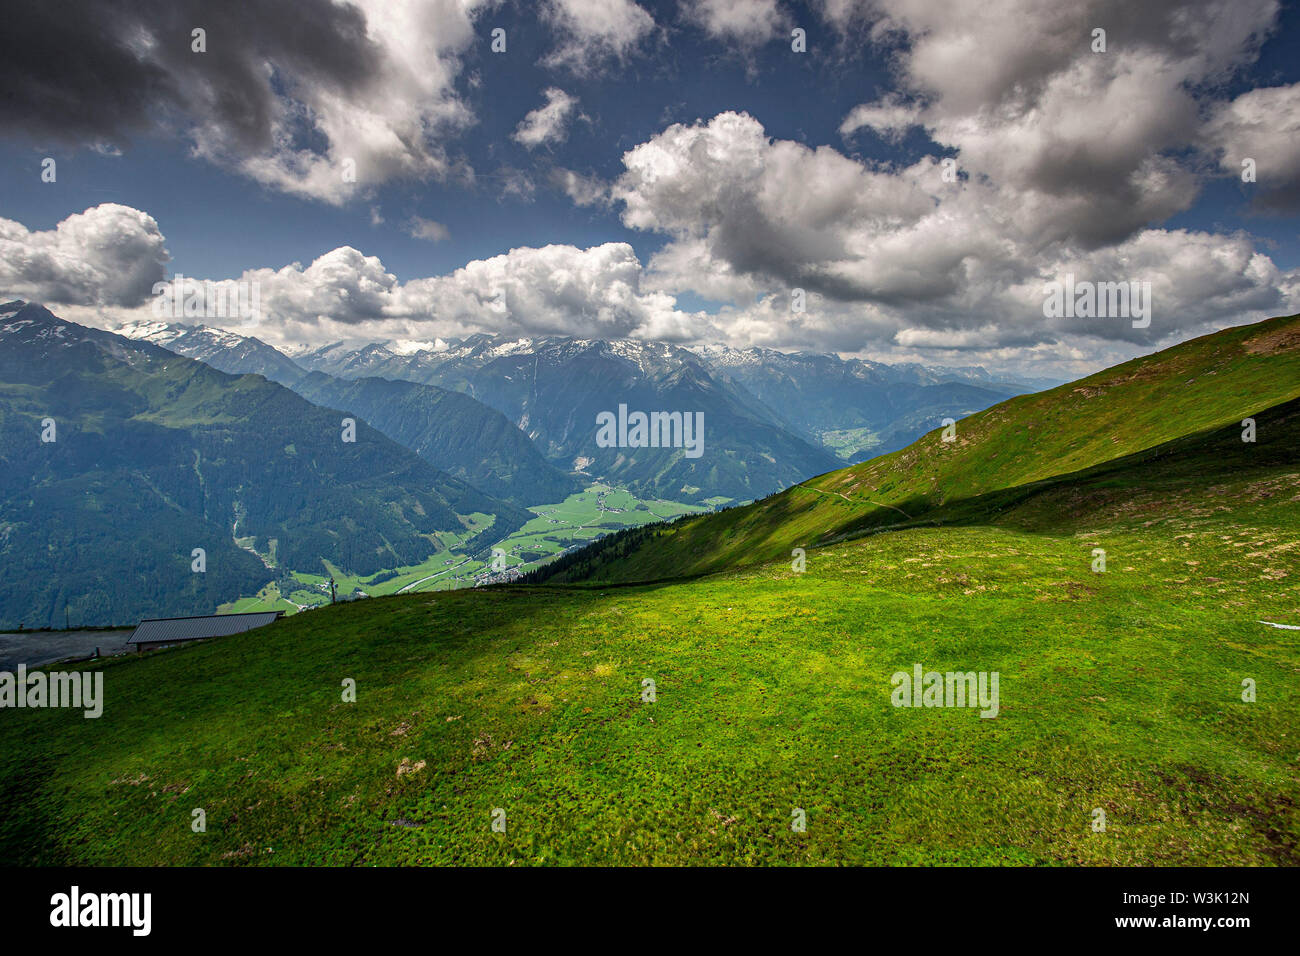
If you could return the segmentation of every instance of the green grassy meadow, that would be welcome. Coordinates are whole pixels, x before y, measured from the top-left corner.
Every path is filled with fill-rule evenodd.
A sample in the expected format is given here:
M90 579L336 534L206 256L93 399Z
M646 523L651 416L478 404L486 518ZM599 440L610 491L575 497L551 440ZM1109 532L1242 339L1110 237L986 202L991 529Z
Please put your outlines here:
M271 581L255 595L242 596L217 608L220 613L278 610L290 615L329 603L329 578L333 575L339 596L348 596L358 589L373 597L413 591L417 593L474 586L475 576L487 570L491 563L465 551L464 545L492 524L492 516L478 513L466 516L467 528L460 536L445 531L437 536L438 550L421 564L388 569L369 575L356 575L323 560L324 574L295 570L290 573L297 586L286 592L279 582ZM640 499L624 488L595 482L591 486L559 503L531 506L534 518L492 546L506 552L506 567L526 571L543 564L568 550L579 548L607 533L706 510L701 506L656 499ZM719 499L715 504L725 503L731 499Z
M103 662L106 701L98 721L69 710L0 711L0 860L21 864L164 865L607 865L1295 865L1300 863L1300 379L1296 318L1218 333L1218 349L1198 340L1041 395L1017 398L960 422L955 444L931 434L906 450L812 480L752 505L629 531L556 561L551 579L535 583L381 597L297 615L256 631L138 658ZM999 673L999 713L985 720L974 707L894 707L892 674L924 670ZM635 502L597 491L536 510L514 552L541 547L550 531L634 515ZM1256 441L1243 441L1244 414L1255 419ZM207 832L192 832L193 810L206 812Z
M601 535L689 514L702 513L705 509L700 506L659 499L640 499L626 489L609 484L596 482L582 492L570 496L560 504L535 506L530 509L536 516L497 545L507 553L507 566L526 570L570 549L588 544Z
M677 522L656 532L612 561L597 554L564 571L562 578L626 583L697 575L778 559L797 547L818 547L859 534L925 524L990 523L1017 500L1050 486L1101 477L1134 493L1165 483L1164 507L1178 508L1178 494L1195 494L1210 477L1265 467L1285 467L1300 460L1300 430L1293 410L1278 411L1300 397L1300 315L1232 328L1193 340L1045 392L1016 397L959 421L947 442L939 428L904 449L806 481L748 506ZM1248 416L1279 419L1277 428L1262 427L1256 443L1242 443L1240 422ZM1179 458L1172 476L1164 459L1190 442L1194 447ZM1047 516L1049 522L1071 515L1068 508Z
M925 528L871 537L809 552L803 574L784 561L674 584L603 588L511 587L376 599L286 620L260 631L105 666L107 706L97 722L68 711L10 711L0 726L0 858L23 863L160 864L1189 864L1296 864L1300 770L1300 639L1256 620L1300 623L1292 518L1300 477L1292 474L1267 498L1250 481L1213 497L1239 506L1171 520L1120 519L1057 535L1003 528ZM988 721L972 710L893 708L889 675L917 663L934 670L999 670L1000 715ZM1091 571L1093 547L1107 548L1107 572ZM191 832L192 809L206 809L208 832ZM356 680L357 702L341 701L343 678ZM807 811L807 832L791 831L793 809ZM493 809L506 810L506 833L490 830ZM656 681L657 701L642 702L642 679ZM1242 679L1256 681L1258 700L1242 701ZM1092 831L1094 808L1106 811L1107 831Z

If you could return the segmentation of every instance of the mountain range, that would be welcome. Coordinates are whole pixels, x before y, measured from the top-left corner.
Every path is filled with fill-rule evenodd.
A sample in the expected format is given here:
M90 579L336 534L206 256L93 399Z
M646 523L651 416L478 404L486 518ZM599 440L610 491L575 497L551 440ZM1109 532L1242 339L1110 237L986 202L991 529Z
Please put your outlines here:
M1134 468L1149 488L1163 467L1183 462L1181 495L1204 495L1216 478L1298 462L1295 401L1300 398L1300 317L1291 315L1203 336L1047 391L1017 397L926 435L903 450L802 482L765 500L714 514L623 532L541 570L537 577L624 583L692 575L782 558L797 548L811 549L888 528L992 521L1036 495L1059 492L1062 487L1118 481L1115 473ZM1083 503L1057 507L1068 515L1083 510ZM1243 440L1246 419L1255 420L1250 441Z
M434 342L340 343L283 353L256 339L221 330L157 322L135 322L117 330L125 336L146 339L231 372L263 374L293 388L311 371L343 379L376 378L411 382L463 393L509 417L555 467L624 483L638 493L686 501L751 500L865 455L899 448L948 417L958 418L1014 395L1056 383L1045 380L997 378L978 366L947 371L918 365L890 365L811 353L787 354L768 349L694 348L626 340L587 340L564 337L522 338L483 334ZM673 450L600 448L595 442L594 416L624 404L631 410L702 412L711 456L696 462ZM376 420L371 406L372 422L405 443L441 456L450 450L446 442L427 440L408 419L400 437ZM497 495L502 490L468 468L455 472Z
M531 515L435 467L361 420L349 435L340 411L322 407L261 376L228 374L160 347L65 321L39 306L13 302L0 306L0 565L0 620L5 626L62 624L66 611L80 623L111 623L146 616L206 612L291 570L328 576L329 564L363 574L421 562L442 551L482 549L481 533L501 537L525 523ZM203 573L195 571L195 549L203 549Z
M303 367L343 377L375 376L421 382L460 391L504 413L530 437L549 460L561 466L623 484L640 495L683 501L748 500L768 494L803 476L824 472L837 466L837 457L785 421L744 389L717 376L693 353L670 345L625 341L582 340L569 338L511 339L499 336L478 335L439 344L441 348L406 352L378 342L355 348L333 345L295 356ZM620 405L646 413L660 411L703 414L706 452L699 458L688 457L681 448L600 447L595 422L602 412L616 413Z
M294 353L294 359L304 367L343 376L372 375L426 382L464 391L509 414L541 441L554 445L556 454L567 454L572 443L564 425L530 411L544 399L529 393L527 373L531 370L545 377L553 370L581 369L595 361L625 362L636 370L625 373L634 383L652 385L688 368L718 391L735 396L759 417L846 459L900 448L946 417L959 417L1013 395L1058 385L1058 379L996 377L979 366L945 369L913 364L891 365L818 353L786 353L764 348L736 349L724 346L678 347L670 344L547 337L538 339L479 334L429 343L370 343L359 346L338 343ZM601 395L606 408L618 395Z
M581 482L546 461L531 441L501 413L461 393L429 385L372 377L345 379L319 372L308 372L284 354L256 338L209 327L157 322L135 322L120 327L117 333L134 340L147 341L232 374L258 374L298 392L311 402L352 412L431 463L484 491L522 506L560 501L581 488Z
M955 372L759 350L691 349L642 342L486 336L434 343L333 346L288 355L249 334L177 323L137 321L110 333L64 321L36 304L13 302L0 307L0 464L0 555L15 572L0 584L0 623L46 626L74 616L79 623L104 623L151 615L206 612L274 583L283 598L340 571L359 577L417 567L446 552L445 566L479 555L530 520L529 507L561 502L597 478L624 486L640 496L706 506L758 499L843 464L825 439L836 432L841 453L854 450L850 431L871 446L896 441L936 416L958 417L1026 384L997 381L978 370ZM632 410L702 412L705 453L693 458L682 448L603 447L597 440L596 417L624 405ZM204 549L204 573L189 570L195 548ZM57 440L38 441L46 420L55 424ZM347 417L355 419L355 443L341 439Z
M278 865L895 865L1296 866L1297 802L1300 592L1300 315L1217 332L1036 395L1019 396L926 435L904 449L816 477L752 504L609 535L520 581L489 588L388 596L292 616L259 630L131 659L100 661L113 695L91 734L77 709L48 709L0 723L0 858L31 865L247 865L272 849ZM929 668L938 694L899 700L900 682ZM209 831L196 840L185 824L190 804L206 808ZM338 674L355 679L363 702L339 705ZM986 709L983 678L996 689Z
M947 370L912 364L891 365L808 352L788 354L761 348L738 350L722 346L708 346L694 349L715 373L749 390L770 408L780 409L795 427L836 451L842 457L854 462L903 447L949 418L960 419L1008 397L1060 384L1048 379L997 379L979 366Z

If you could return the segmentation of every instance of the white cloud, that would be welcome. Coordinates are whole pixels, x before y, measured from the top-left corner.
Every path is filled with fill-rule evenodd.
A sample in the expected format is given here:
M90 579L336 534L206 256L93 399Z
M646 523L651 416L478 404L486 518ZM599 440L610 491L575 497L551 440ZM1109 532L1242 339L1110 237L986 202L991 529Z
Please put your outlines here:
M870 128L887 141L895 144L901 141L908 130L920 124L920 108L907 103L897 93L892 93L871 104L863 104L854 108L840 125L839 132L844 136L849 136L863 128Z
M248 155L230 139L224 124L202 123L193 132L196 155L231 166L260 183L279 190L336 204L393 179L443 178L454 169L441 138L473 122L473 117L453 89L460 56L474 39L473 16L483 4L475 0L394 4L383 0L355 0L365 17L366 41L378 55L375 74L348 88L313 74L297 75L286 64L265 65L266 88L286 90L271 97L270 147ZM311 129L324 144L317 147L300 146L302 128ZM278 86L271 86L273 72L281 78Z
M568 169L556 168L551 171L551 181L576 204L580 206L604 205L609 202L609 185L598 178L584 175Z
M265 268L245 271L239 278L259 284L262 311L265 323L287 322L309 326L328 319L344 324L384 319L393 315L393 305L401 287L396 277L387 271L378 257L366 256L354 248L343 246L323 255L304 268L299 262L276 270Z
M813 6L817 8L823 19L841 31L848 31L854 27L866 24L874 0L814 0Z
M32 232L18 222L0 218L0 288L6 296L87 306L136 306L150 298L153 284L164 279L169 256L156 220L147 214L120 204L103 204L65 218L52 230Z
M816 347L852 352L885 342L897 347L990 350L1057 344L1101 349L1106 341L1144 346L1176 339L1206 323L1240 321L1295 309L1300 272L1284 273L1244 233L1226 236L1188 230L1144 229L1121 241L1098 245L1052 234L1041 227L1050 205L1035 206L1026 193L983 178L944 183L939 162L931 156L903 168L869 166L830 149L768 138L757 120L745 114L723 113L704 123L674 125L624 154L625 173L609 189L628 227L667 235L670 241L651 258L645 285L676 295L687 292L730 304L713 319L728 339L785 348ZM1146 330L1118 320L1047 320L1043 314L1044 284L1069 272L1094 282L1150 281L1155 299L1153 320ZM807 313L791 313L791 294L798 287L810 297Z
M735 43L743 47L751 47L773 38L785 20L776 0L682 0L681 7L686 18L703 29L710 36L718 40Z
M566 245L514 249L489 259L472 261L452 273L402 282L377 259L349 246L337 248L309 263L247 270L235 279L256 287L260 315L251 331L244 315L203 320L280 344L338 339L432 339L480 331L688 341L719 336L706 315L678 310L674 296L642 287L643 267L630 244L613 242L584 249ZM0 219L0 293L44 302L70 319L108 328L128 319L152 319L152 283L164 280L167 257L159 227L148 214L124 206L106 205L72 216L49 232L31 232L17 222ZM440 224L417 218L433 233ZM203 277L188 276L190 286Z
M807 285L831 295L838 285L846 298L889 292L861 270L874 268L861 249L868 233L888 238L900 232L900 226L915 224L933 210L935 200L916 174L907 179L870 169L828 147L813 149L791 141L769 141L760 124L747 114L722 113L707 123L675 125L624 155L625 172L613 189L613 197L623 203L622 221L631 228L661 232L691 244L691 256L703 255L711 270L726 262L729 275L794 286ZM882 271L877 278L891 286L903 276Z
M560 184L577 203L615 202L626 226L669 238L648 263L645 287L726 303L712 322L733 342L857 352L869 348L988 357L1001 363L1013 352L1050 362L1044 349L1057 349L1068 363L1089 355L1115 358L1201 330L1297 309L1300 271L1282 272L1248 235L1155 228L1196 201L1201 184L1194 154L1203 128L1227 160L1249 142L1283 185L1292 181L1295 165L1292 88L1256 92L1214 109L1214 90L1252 57L1276 20L1275 0L1153 1L1138 12L1119 0L1090 0L1067 10L1027 0L990 0L956 5L949 0L825 0L821 15L845 36L867 33L895 65L900 88L852 110L841 127L846 136L867 126L895 144L914 126L954 154L962 176L951 182L933 155L901 165L860 162L831 149L769 138L756 118L731 111L693 124L674 124L624 154L624 175L605 185L569 173ZM1044 319L1044 284L1069 272L1093 281L1151 281L1155 302L1151 327L1142 330L1122 321ZM1100 23L1108 30L1108 53L1091 51L1091 29ZM808 293L809 312L791 313L790 294L797 287Z
M1223 171L1229 175L1241 178L1244 160L1254 160L1256 181L1264 205L1276 205L1289 211L1300 205L1300 83L1287 86L1254 89L1218 106L1204 127L1209 149L1214 152Z
M643 268L632 248L625 243L608 243L587 249L564 245L517 249L489 259L474 261L448 275L410 281L400 290L398 313L435 319L439 335L479 329L527 334L567 334L582 337L608 337L683 338L707 332L707 318L678 312L672 295L641 289Z
M450 239L450 231L446 226L436 221L416 216L410 222L409 234L414 238L436 242Z
M936 143L957 151L960 168L973 177L986 177L997 185L1017 228L1045 241L1067 239L1091 245L1117 242L1192 205L1199 193L1196 175L1173 156L1196 141L1200 89L1211 88L1253 57L1278 16L1277 0L1151 0L1138 10L1125 0L1088 0L1063 7L1027 0L879 0L875 4L826 3L823 14L840 29L851 30L868 23L873 36L893 54L901 89L878 103L859 106L844 120L844 133L868 124L891 137L908 121L924 126ZM1107 29L1107 52L1092 51L1092 29ZM911 115L897 109L902 102L924 103Z
M530 175L523 170L507 166L503 166L493 175L499 183L499 196L515 198L525 202L532 202L536 189L536 185Z
M546 0L542 15L551 26L558 43L555 49L543 62L550 67L564 67L578 75L592 73L609 60L624 61L655 28L653 16L632 0Z
M512 138L529 149L542 145L563 142L567 135L568 125L578 101L561 89L552 87L544 91L546 102L541 106L529 112L519 124Z
M58 51L58 55L0 61L7 133L42 142L71 142L115 156L136 137L177 137L190 144L193 155L234 170L272 189L337 205L390 180L442 178L458 171L464 162L449 151L448 141L475 119L455 86L463 58L477 38L474 19L494 0L297 0L242 0L237 4L209 4L201 0L137 0L131 3L66 0L55 19L36 14L8 19L15 45ZM206 50L193 52L189 32L198 24L206 31Z

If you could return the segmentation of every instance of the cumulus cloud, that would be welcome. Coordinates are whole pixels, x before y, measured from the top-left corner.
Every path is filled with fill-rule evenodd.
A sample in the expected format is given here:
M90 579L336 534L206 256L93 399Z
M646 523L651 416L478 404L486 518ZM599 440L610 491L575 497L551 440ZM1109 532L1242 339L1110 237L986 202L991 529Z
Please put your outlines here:
M445 177L455 167L444 140L474 119L453 88L461 57L474 38L473 22L484 1L390 3L385 0L303 0L294 4L262 0L222 6L191 0L71 0L67 4L27 4L6 14L7 53L0 61L0 123L39 141L119 146L135 135L181 131L191 141L194 154L238 171L265 186L336 204L367 188L397 178ZM206 52L193 51L191 30L205 29Z
M529 149L548 144L563 142L567 135L568 125L579 100L558 88L551 87L544 91L545 103L527 114L517 127L512 138Z
M668 235L670 241L650 259L646 286L677 294L688 291L725 304L713 321L731 339L777 347L816 347L853 352L885 341L899 347L982 351L1104 341L1148 346L1182 336L1202 325L1295 310L1298 272L1284 273L1243 234L1219 235L1187 230L1143 229L1117 242L1098 244L1044 232L1040 221L1047 211L986 177L944 182L940 160L928 156L907 167L872 166L831 149L769 138L756 118L725 112L706 122L674 125L624 154L625 173L608 187L627 227ZM1068 274L1089 282L1151 282L1153 319L1146 329L1118 319L1048 319L1044 314L1045 285ZM803 289L810 303L805 313L791 312L793 290Z
M962 170L998 183L1008 210L1016 210L1017 226L1044 241L1066 239L1095 246L1119 241L1192 205L1199 191L1196 176L1175 157L1195 142L1200 124L1198 91L1215 85L1252 59L1278 18L1277 0L1152 0L1138 8L1124 0L1088 0L1063 7L1026 0L981 0L965 13L948 0L882 0L866 5L839 0L824 4L824 16L843 31L867 23L873 37L892 52L902 94L925 105L911 117L940 145L957 151ZM846 134L865 125L893 132L906 117L893 111L897 100L859 106L845 119ZM1106 52L1093 52L1092 30L1106 30Z
M154 283L164 279L169 255L156 220L144 212L119 204L104 204L70 216L48 231L31 231L18 222L0 218L0 289L7 298L20 298L88 306L136 306L149 299Z
M1300 112L1300 83L1287 86L1254 89L1216 107L1204 130L1209 149L1214 152L1223 171L1230 176L1241 177L1244 163L1250 159L1254 164L1253 174L1260 194L1256 200L1257 207L1292 213L1300 208Z
M715 39L745 47L753 47L773 38L786 20L776 0L682 0L680 5L684 17Z
M933 261L929 277L890 267L887 261L909 256L903 226L915 226L934 210L934 199L918 171L905 178L872 169L828 147L811 148L791 141L769 141L760 123L750 115L727 112L703 124L676 124L624 155L625 172L612 191L623 207L622 220L630 228L666 233L689 246L689 255L703 258L710 272L725 264L719 275L761 284L776 281L786 286L806 286L838 299L888 297L942 278L943 262L932 250L915 249L916 262ZM865 256L867 242L874 236L886 245L873 250L884 258ZM689 260L669 254L655 260L662 265L674 257L684 266Z
M366 339L447 337L482 331L522 335L558 334L588 337L693 341L710 333L708 316L678 311L673 295L641 288L643 269L633 249L625 243L610 243L586 249L565 245L515 249L489 259L473 261L449 274L400 282L376 259L349 247L335 249L305 267L298 262L277 270L250 270L240 278L259 284L263 319L257 335L271 342L319 341L323 338Z
M270 323L273 330L276 323L288 323L308 326L326 319L348 325L392 317L395 298L400 294L400 284L394 274L388 272L377 257L365 255L354 248L345 246L324 254L305 267L297 262L279 269L263 268L244 272L239 279L258 284L264 321Z
M635 52L643 40L653 32L656 22L648 12L632 0L547 0L541 12L558 40L557 47L543 60L547 66L565 68L576 74L592 74L609 61L624 61Z
M484 331L525 335L558 334L589 337L692 341L719 337L706 313L679 310L674 295L643 287L644 268L630 244L614 241L584 249L569 245L518 248L488 259L472 261L448 274L401 281L377 258L345 245L310 262L247 270L237 277L208 277L218 283L240 282L258 291L257 335L272 343L319 342L323 339L428 339ZM102 205L67 218L51 231L33 232L16 222L0 219L0 295L41 301L73 320L103 326L152 315L154 283L165 281L168 257L158 225L149 214L122 205ZM204 317L205 322L248 332L248 316ZM441 228L435 221L417 219L432 234ZM204 277L188 276L187 290Z
M1274 178L1263 197L1283 204L1297 173L1294 87L1252 91L1227 104L1214 102L1226 79L1253 59L1278 18L1276 0L1155 0L1138 11L1122 0L1089 0L1066 9L1028 0L982 0L966 12L949 0L822 0L818 12L843 36L866 34L893 63L898 89L852 109L840 127L845 137L867 128L894 145L915 127L956 160L951 170L937 155L891 164L856 160L834 149L769 138L756 117L731 111L691 124L675 124L624 153L624 173L608 184L563 172L558 184L579 204L614 202L626 227L668 237L648 263L645 286L723 303L713 322L730 340L779 347L819 347L851 352L880 346L993 356L1058 348L1061 355L1113 355L1177 339L1203 327L1295 310L1300 273L1281 271L1248 235L1160 229L1158 224L1193 206L1201 190L1206 144L1224 170L1239 172L1241 150L1250 148ZM1146 329L1118 320L1050 319L1043 314L1044 286L1069 274L1087 282L1151 282L1154 318ZM700 3L689 14L701 21L734 5ZM806 313L791 313L790 296L798 287L812 303ZM1107 52L1093 52L1092 29L1107 30Z
M462 330L489 327L495 331L525 334L556 334L609 338L693 339L708 331L708 317L678 312L672 295L641 289L642 266L630 244L614 242L586 249L565 245L514 249L503 255L472 262L448 275L410 281L400 290L400 311L408 315L424 315Z

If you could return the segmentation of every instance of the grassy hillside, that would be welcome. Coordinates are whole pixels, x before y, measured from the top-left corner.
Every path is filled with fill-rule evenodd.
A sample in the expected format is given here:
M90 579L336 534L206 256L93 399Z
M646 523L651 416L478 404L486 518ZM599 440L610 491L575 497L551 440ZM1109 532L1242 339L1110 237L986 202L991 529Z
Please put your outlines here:
M1299 634L1257 622L1300 624L1300 470L1279 451L1300 439L1295 406L1261 418L1260 458L1200 481L1189 463L1226 450L1223 433L1201 435L1150 460L1091 474L1004 503L1002 527L929 527L861 538L810 552L803 574L783 560L671 585L602 588L514 587L385 598L313 612L248 634L105 666L106 713L94 722L70 711L7 711L0 725L0 860L27 863L161 864L657 863L1300 864ZM996 670L1001 674L1000 715L987 721L971 710L892 708L890 675L916 663L935 670ZM191 832L192 809L206 809L208 832ZM793 809L807 811L807 833L791 832ZM506 810L507 832L491 832L493 808ZM343 679L356 680L357 703L341 701ZM1107 549L1107 572L1092 572L1095 547ZM644 678L657 682L657 701L641 702ZM1258 700L1241 700L1243 679L1256 681ZM1095 808L1106 811L1107 831L1092 831Z
M1045 392L1014 398L958 422L954 441L944 442L941 429L930 433L906 449L804 482L760 502L608 545L605 556L569 567L562 579L630 582L689 576L787 556L794 547L812 548L870 528L947 520L972 520L972 509L963 504L984 494L1076 472L1204 430L1233 425L1250 416L1300 396L1300 315L1217 332Z
M595 564L568 570L670 576L736 563L719 573L654 584L533 585L388 597L317 610L250 633L135 659L104 662L106 709L98 721L69 710L6 710L0 724L0 862L152 864L1300 864L1300 630L1300 606L1300 405L1294 318L1223 333L1042 395L1017 399L963 422L952 446L931 437L897 455L831 475L747 508L607 540ZM924 670L999 673L999 712L892 706L892 674ZM1240 417L1256 417L1257 442L1241 441ZM804 571L791 566L791 544L808 547ZM194 809L206 811L207 832L191 831ZM806 812L807 832L791 830L795 810ZM505 833L491 830L495 810L505 811Z

